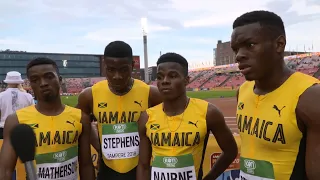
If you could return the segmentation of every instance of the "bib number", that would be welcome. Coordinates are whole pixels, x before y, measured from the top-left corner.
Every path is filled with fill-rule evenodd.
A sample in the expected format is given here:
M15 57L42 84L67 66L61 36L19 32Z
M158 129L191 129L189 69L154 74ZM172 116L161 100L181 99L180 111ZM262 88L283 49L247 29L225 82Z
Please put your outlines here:
M275 180L273 166L270 162L261 160L250 159L248 158L240 157L240 180Z
M138 126L136 122L130 122L132 123L114 124L115 125L107 124L102 126L102 139L101 146L102 152L105 158L110 160L115 159L122 159L131 158L135 157L139 155L139 149L140 139L138 133Z
M36 163L38 178L40 180L77 180L78 178L78 148L79 147L75 146L70 148L63 151L45 154L41 154L36 156Z
M187 154L189 155L175 156L155 156L152 165L151 180L182 180L197 180L196 174L195 171L193 158L191 154Z

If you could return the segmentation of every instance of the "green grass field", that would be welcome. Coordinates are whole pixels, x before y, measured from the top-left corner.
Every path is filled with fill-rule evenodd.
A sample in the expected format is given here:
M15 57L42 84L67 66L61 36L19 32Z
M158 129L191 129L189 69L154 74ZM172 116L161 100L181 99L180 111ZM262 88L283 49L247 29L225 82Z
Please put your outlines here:
M190 97L202 99L216 98L225 97L235 97L236 95L236 91L234 90L214 90L212 91L188 91L187 94ZM77 96L62 96L62 100L64 104L74 107L77 103Z

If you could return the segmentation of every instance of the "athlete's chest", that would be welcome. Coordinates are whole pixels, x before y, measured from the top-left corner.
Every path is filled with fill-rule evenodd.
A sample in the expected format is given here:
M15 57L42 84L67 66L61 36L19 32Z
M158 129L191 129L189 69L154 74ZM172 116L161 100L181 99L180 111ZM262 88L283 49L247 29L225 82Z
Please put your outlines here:
M139 118L142 111L146 110L148 106L148 102L143 98L138 98L140 97L134 98L131 97L127 98L116 98L113 100L104 100L98 101L96 102L94 110L94 114L100 124L114 124L123 123L136 122Z
M170 118L163 118L161 119L156 117L156 119L151 120L147 127L147 134L153 146L171 146L188 147L197 145L204 141L207 134L207 128L205 119L201 118L184 117L182 121L180 117Z
M280 96L277 98L265 96L261 97L243 96L238 99L237 112L237 123L240 134L242 138L254 138L258 142L264 144L268 144L285 145L289 143L299 141L301 138L301 133L297 126L295 110L296 105L289 99L285 99Z
M33 129L35 133L36 137L36 144L37 148L47 148L49 147L54 148L55 146L68 145L74 145L78 143L78 139L82 131L82 126L79 120L70 118L58 118L53 118L44 119L36 121L35 121L29 124Z

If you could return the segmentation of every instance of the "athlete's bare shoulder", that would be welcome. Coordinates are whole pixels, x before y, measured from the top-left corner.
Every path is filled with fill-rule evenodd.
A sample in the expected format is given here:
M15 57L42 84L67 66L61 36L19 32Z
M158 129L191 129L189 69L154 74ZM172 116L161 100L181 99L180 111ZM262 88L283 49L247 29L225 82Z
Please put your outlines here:
M320 114L319 108L320 106L320 84L316 84L310 87L305 91L303 93L300 97L296 108L297 115L299 119L303 121L303 122L307 127L310 126L317 124L320 126L320 120L319 122Z
M318 139L320 135L320 113L319 109L320 105L320 84L317 84L310 87L300 96L296 109L296 113L298 120L302 122L305 128L304 130L307 135L306 156L305 167L306 165L306 173L309 179L318 179L320 173L320 169L313 165L320 161L320 155L318 151L320 147L320 144Z
M93 98L92 93L92 88L90 87L83 89L81 93L79 94L78 99L78 105L77 103L76 108L78 108L82 110L84 112L88 114L90 114L92 111Z
M160 93L157 87L152 85L148 85L150 86L149 101L149 107L152 107L157 105L161 103L163 102L161 101L163 101Z

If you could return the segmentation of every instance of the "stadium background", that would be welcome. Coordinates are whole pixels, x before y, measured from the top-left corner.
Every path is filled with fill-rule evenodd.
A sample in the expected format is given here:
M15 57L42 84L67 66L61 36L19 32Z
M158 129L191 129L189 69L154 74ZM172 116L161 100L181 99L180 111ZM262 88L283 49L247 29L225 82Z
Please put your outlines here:
M104 80L105 70L103 67L103 55L69 54L37 53L16 52L0 52L0 78L4 80L6 72L14 70L20 71L25 79L25 71L26 65L30 59L37 57L47 57L55 60L59 66L61 75L64 77L62 87L62 99L65 104L73 106L77 103L77 95L83 88L88 87L99 81ZM188 96L203 99L213 103L220 108L225 116L226 121L233 134L240 149L241 143L238 134L235 116L235 112L237 104L235 97L237 88L245 81L244 77L240 74L237 64L229 56L228 62L232 62L231 64L227 64L216 66L208 66L204 63L189 67L190 69L189 73L191 80L187 87L188 91ZM285 57L285 62L287 66L297 71L319 78L320 74L320 52L309 52L304 54L298 53ZM213 136L210 136L203 166L204 174L208 172L221 152ZM239 158L237 158L227 171L218 178L218 180L224 180L235 179L239 173ZM136 78L144 80L144 70L140 68L140 56L134 56L135 65L133 75ZM156 67L150 67L148 70L151 81L147 83L156 85ZM17 167L17 180L25 179L25 174L23 165L20 162ZM97 154L92 147L92 159L96 165ZM24 88L30 89L28 81L24 82ZM221 58L223 61L227 58ZM5 89L4 83L2 88Z

